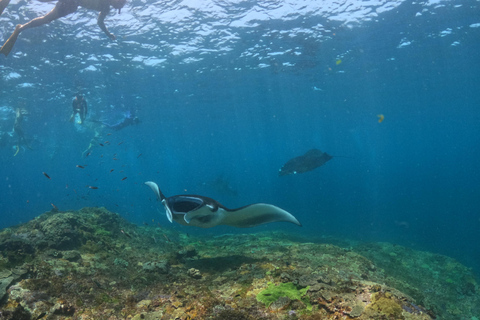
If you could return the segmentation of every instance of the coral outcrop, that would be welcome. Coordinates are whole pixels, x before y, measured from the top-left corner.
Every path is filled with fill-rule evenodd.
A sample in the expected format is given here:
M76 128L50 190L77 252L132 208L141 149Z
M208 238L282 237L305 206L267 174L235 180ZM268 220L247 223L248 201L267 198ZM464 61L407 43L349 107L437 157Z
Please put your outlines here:
M426 320L438 318L451 320L480 318L479 287L471 271L450 258L382 243L352 245L344 248L331 244L304 242L282 233L240 234L206 238L189 236L169 228L133 225L118 215L103 208L86 208L76 212L48 212L23 225L0 231L0 319L19 320L44 319L216 319L359 319L371 319Z

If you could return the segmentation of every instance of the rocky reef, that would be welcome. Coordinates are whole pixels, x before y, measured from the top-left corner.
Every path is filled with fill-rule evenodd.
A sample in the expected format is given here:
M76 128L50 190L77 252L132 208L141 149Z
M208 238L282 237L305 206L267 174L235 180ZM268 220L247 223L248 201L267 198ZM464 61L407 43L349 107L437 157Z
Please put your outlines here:
M192 237L169 228L133 225L118 215L103 208L86 208L75 212L48 212L25 224L0 231L0 319L19 320L48 319L183 319L229 319L233 320L262 319L423 319L474 320L480 318L480 289L472 272L451 258L384 243L354 244L343 247L327 243L309 243L282 233L269 233L242 235L223 235L212 238Z

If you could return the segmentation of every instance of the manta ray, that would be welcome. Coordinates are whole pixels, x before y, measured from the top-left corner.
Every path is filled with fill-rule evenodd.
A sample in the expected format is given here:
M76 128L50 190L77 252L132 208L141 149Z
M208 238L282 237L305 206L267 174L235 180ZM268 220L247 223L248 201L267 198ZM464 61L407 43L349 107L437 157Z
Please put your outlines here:
M229 209L222 205L217 201L207 197L196 195L178 195L169 197L165 197L155 182L149 181L144 183L150 187L164 206L166 211L166 216L171 223L174 221L185 226L194 226L204 228L210 228L219 225L225 225L242 228L247 228L273 222L289 222L301 226L300 222L290 213L280 208L270 204L258 203L248 205L235 209Z
M279 176L283 176L293 174L304 173L315 169L318 167L323 165L334 157L330 155L317 149L311 149L301 156L296 157L289 160L283 167L279 169Z

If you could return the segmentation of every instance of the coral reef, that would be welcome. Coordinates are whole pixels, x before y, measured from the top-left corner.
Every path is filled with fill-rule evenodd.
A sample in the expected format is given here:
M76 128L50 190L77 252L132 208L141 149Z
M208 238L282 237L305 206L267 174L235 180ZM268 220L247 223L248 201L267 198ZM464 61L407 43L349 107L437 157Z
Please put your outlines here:
M479 287L471 271L450 258L384 243L362 244L344 248L330 244L304 242L283 233L241 234L213 237L193 237L168 228L133 225L118 215L103 208L85 208L76 212L48 212L25 224L0 231L0 319L19 320L44 319L183 319L262 319L405 319L473 319L480 317Z

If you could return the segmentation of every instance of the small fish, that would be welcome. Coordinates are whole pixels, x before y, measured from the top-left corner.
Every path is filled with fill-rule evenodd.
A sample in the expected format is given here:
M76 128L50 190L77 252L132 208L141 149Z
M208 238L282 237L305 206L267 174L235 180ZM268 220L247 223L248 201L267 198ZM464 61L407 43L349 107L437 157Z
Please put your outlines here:
M129 238L131 238L131 235L130 235L126 232L123 230L121 230L122 233Z
M105 141L104 144L110 144L110 142L109 141Z
M141 155L142 157L142 153L141 153L137 156L138 159Z
M167 242L171 242L169 238L166 234L163 234L163 235Z
M94 186L88 186L88 188L93 189L98 189L98 187Z
M77 169L78 168L84 169L85 167L81 165L76 165Z
M120 180L123 181L127 179L127 177L125 177Z
M152 237L154 241L154 243L157 243L157 238L156 240L155 236L152 236Z
M123 141L119 143L117 144L120 145L124 143Z
M51 180L51 178L47 173L43 172L42 172L45 177Z
M85 157L88 157L91 153L92 152L88 152Z
M383 114L379 114L376 116L380 119L378 119L378 123L382 123L384 119L384 115Z
M108 133L107 136L110 136L111 134L112 133Z
M113 159L114 160L118 160L115 156Z
M58 211L58 207L56 206L52 203L51 202L51 206L52 206L54 210Z
M112 169L111 168L110 173L114 171L114 169Z
M103 147L104 145L105 144L99 143L99 145Z

